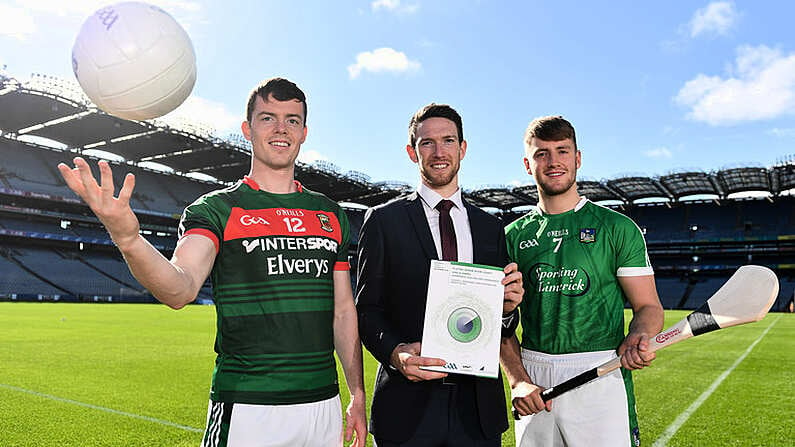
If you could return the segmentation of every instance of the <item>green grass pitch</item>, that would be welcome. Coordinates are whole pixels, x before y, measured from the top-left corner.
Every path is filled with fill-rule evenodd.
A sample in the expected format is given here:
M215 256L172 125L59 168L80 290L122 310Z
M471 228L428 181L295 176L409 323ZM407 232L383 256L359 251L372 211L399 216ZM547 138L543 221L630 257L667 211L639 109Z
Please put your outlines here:
M213 365L214 309L210 306L190 306L177 312L160 305L12 303L0 303L0 446L189 446L198 447L204 422L210 377ZM719 331L682 342L660 352L652 367L634 374L643 445L650 446L663 435L670 446L795 446L795 314L770 314L760 322ZM703 400L672 436L663 434L697 400ZM366 353L365 380L370 399L376 364ZM666 327L687 315L685 311L666 312ZM503 446L514 446L511 429L503 436Z

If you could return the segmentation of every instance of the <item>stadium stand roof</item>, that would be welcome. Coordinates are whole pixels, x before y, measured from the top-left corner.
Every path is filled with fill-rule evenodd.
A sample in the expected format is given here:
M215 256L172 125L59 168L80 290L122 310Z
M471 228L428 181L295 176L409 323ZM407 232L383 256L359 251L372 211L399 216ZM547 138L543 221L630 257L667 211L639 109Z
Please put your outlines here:
M511 208L528 204L528 197L524 196L523 191L514 192L514 189L504 186L489 186L475 190L467 191L466 195L476 206L485 207L498 208L503 209L507 207Z
M664 188L656 178L638 176L636 177L623 177L607 181L608 186L619 193L626 201L631 202L639 199L650 198L658 198L672 199L672 193Z
M716 176L719 183L727 194L749 191L771 191L771 184L769 172L766 168L741 167L719 171Z
M535 185L524 185L515 187L511 190L518 196L526 198L525 204L536 204L538 201L538 194L537 189Z
M250 143L237 134L222 138L215 135L213 130L187 122L165 122L161 120L129 121L106 114L92 105L75 82L44 75L33 75L30 80L23 82L0 72L0 130L6 136L17 138L27 135L41 137L61 143L76 154L92 148L116 154L134 164L154 162L173 168L175 175L205 174L227 184L236 181L248 172L250 161ZM637 200L658 198L664 201L677 201L686 196L708 194L724 200L730 194L749 191L764 191L776 196L785 191L795 189L795 156L773 167L737 167L711 172L693 171L673 173L656 177L628 176L599 181L587 180L578 182L580 192L595 201L619 201L629 205ZM335 200L374 206L413 190L408 184L396 182L372 182L367 175L354 171L342 172L330 162L306 164L298 162L295 177L309 188L323 193ZM465 191L465 195L476 205L505 211L537 203L536 185L517 186L491 186Z
M795 159L794 159L788 163L783 163L772 168L772 179L773 189L776 191L786 191L791 189L795 189Z
M10 76L0 76L0 109L14 113L0 113L0 130L15 137L28 136L40 137L60 143L77 153L90 149L96 149L115 154L136 165L145 162L155 162L173 169L177 175L196 173L208 175L223 183L235 182L247 173L250 165L250 143L238 135L221 138L215 136L213 131L191 123L165 122L161 120L129 121L109 115L96 108L82 92L76 83L49 76L34 74L29 81L22 82ZM297 163L296 177L307 187L324 193L337 200L372 206L406 193L406 186L398 183L372 183L365 174L352 171L342 174L333 165L321 163L310 164Z
M660 177L659 182L666 190L670 191L677 200L684 196L702 194L708 194L721 196L725 194L714 177L704 172L691 171L689 172L674 173Z
M619 200L623 200L621 196L610 186L596 181L577 181L579 194L584 195L594 201Z

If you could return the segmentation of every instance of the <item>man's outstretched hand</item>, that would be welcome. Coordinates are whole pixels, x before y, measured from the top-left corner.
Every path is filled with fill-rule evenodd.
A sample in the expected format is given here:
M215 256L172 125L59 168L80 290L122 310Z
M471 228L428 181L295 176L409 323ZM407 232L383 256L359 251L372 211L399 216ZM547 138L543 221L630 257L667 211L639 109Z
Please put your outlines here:
M114 196L114 185L112 171L107 161L100 161L98 165L100 172L100 183L98 184L91 171L89 164L81 157L76 157L74 161L75 167L71 168L63 162L57 166L69 188L79 196L91 209L105 227L116 245L122 250L138 238L140 226L139 222L130 205L130 200L135 184L135 176L129 172L126 176L118 197Z

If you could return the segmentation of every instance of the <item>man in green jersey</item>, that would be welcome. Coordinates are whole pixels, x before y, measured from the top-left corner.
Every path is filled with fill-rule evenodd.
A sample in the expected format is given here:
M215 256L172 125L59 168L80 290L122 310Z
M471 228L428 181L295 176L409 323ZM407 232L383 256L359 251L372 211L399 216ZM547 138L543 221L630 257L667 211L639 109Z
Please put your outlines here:
M516 424L517 445L565 446L569 445L614 446L640 445L630 370L646 367L656 357L648 348L648 338L662 329L663 315L642 233L632 220L621 214L593 203L578 194L575 175L582 162L573 126L561 117L542 117L531 122L525 134L525 168L537 184L539 199L538 206L505 228L510 260L517 262L524 276L525 294L520 306L522 328L521 352L517 338L504 339L501 360L512 390L514 408L522 417ZM543 390L611 359L620 356L623 368L545 404L539 394ZM633 315L628 334L624 336L624 304L627 300L632 308Z
M307 134L305 95L293 82L277 77L260 84L250 95L242 133L253 145L250 173L232 186L206 194L187 207L180 222L179 239L171 260L166 259L139 234L139 223L129 204L136 178L128 173L118 197L114 197L112 174L107 162L99 161L100 183L95 180L86 161L76 157L74 170L62 163L58 166L69 187L87 203L107 229L135 277L160 301L177 310L194 300L207 277L211 275L217 315L216 358L203 446L338 446L342 444L342 421L334 350L338 354L351 395L346 417L345 440L355 437L353 445L364 446L366 437L365 398L362 376L362 360L357 318L349 277L348 250L350 235L348 220L341 207L321 194L306 190L294 177L295 161Z

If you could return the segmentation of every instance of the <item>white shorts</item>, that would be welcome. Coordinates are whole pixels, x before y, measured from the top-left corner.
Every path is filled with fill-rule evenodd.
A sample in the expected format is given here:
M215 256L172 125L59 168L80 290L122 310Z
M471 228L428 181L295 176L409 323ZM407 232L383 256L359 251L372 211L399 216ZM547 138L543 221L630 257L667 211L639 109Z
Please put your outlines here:
M619 369L554 399L551 412L542 411L532 416L525 416L515 423L516 445L520 447L541 446L562 447L566 446L611 447L629 446L635 443L631 434L630 421L634 417L634 398L629 398L623 377ZM603 351L569 354L553 355L522 349L522 361L534 383L545 388L551 387L614 358L615 351ZM631 401L632 415L628 412Z
M329 399L313 403L285 405L258 405L235 403L227 403L210 401L208 408L207 423L201 446L202 447L342 447L342 421L340 396L338 395Z

